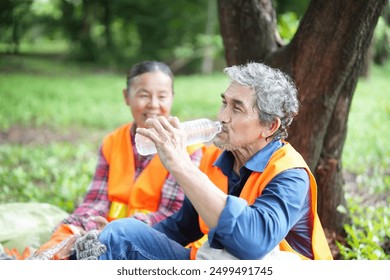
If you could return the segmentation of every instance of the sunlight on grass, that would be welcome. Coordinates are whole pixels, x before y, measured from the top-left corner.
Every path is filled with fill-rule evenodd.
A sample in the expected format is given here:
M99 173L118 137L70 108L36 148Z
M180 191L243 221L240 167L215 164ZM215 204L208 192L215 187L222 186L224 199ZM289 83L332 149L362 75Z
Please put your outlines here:
M343 165L347 170L360 175L359 179L362 186L371 191L390 191L390 146L388 142L390 138L390 92L389 87L390 67L390 63L383 68L374 66L370 78L366 80L360 78L352 103L348 121L348 128L347 137L343 153Z
M73 126L97 128L114 128L123 123L131 120L130 110L123 101L122 90L125 86L125 72L123 75L101 72L82 71L73 66L69 67L54 63L51 65L33 58L19 63L11 56L10 73L6 72L0 76L0 95L2 99L7 101L0 104L0 130L8 130L13 124L32 125L36 126L47 125L55 127L69 127ZM215 74L207 76L196 75L192 76L179 76L175 78L175 98L172 113L184 120L205 117L215 119L220 106L220 93L226 89L227 80L224 74ZM0 69L6 66L0 64Z
M5 130L15 124L30 125L40 126L41 125L50 125L56 127L67 126L84 126L98 128L105 128L115 126L128 120L130 113L128 108L124 105L122 93L123 82L116 76L104 74L86 74L82 76L56 76L38 77L26 74L18 74L16 75L2 75L0 78L0 90L1 98L7 101L0 104L0 129Z
M206 75L181 76L176 78L175 83L175 99L172 114L178 116L183 120L199 118L205 118L216 119L216 117L221 105L221 100L220 95L227 87L228 81L225 75L221 73L216 73L216 74L205 76Z

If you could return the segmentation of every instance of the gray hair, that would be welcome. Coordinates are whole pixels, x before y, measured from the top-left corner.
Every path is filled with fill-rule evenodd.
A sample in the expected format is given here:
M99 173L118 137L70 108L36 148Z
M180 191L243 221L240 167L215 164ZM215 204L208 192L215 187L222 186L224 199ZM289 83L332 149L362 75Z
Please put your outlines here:
M253 105L257 109L259 116L259 120L262 125L269 125L278 118L281 120L281 124L279 128L274 134L274 139L286 139L288 135L287 130L293 119L297 114L299 109L298 93L294 83L289 76L277 69L273 68L261 63L250 62L244 65L228 67L223 70L228 75L229 79L242 85L250 87L254 89L256 97L256 104Z
M127 89L129 90L134 78L142 74L146 73L155 72L159 71L167 75L171 78L172 82L172 91L173 93L173 88L174 76L172 72L172 71L168 65L162 62L158 61L142 61L132 66L132 67L128 73L126 79Z

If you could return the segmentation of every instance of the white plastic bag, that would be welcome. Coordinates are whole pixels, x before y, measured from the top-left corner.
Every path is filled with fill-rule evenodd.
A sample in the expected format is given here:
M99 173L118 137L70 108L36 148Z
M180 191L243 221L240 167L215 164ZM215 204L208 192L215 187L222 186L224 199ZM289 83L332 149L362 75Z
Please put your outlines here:
M68 216L68 213L56 206L45 203L28 202L26 203L12 203L0 204L0 243L3 247L11 249L14 248L21 252L28 246L32 249L37 249L44 243L50 239L54 229L64 218Z

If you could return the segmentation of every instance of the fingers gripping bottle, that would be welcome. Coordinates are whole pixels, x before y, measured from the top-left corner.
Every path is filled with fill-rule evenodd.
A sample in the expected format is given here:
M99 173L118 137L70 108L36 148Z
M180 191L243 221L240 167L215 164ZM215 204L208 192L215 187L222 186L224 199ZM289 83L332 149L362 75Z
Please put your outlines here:
M211 141L217 134L221 132L222 126L220 122L214 121L207 119L204 118L200 119L194 120L181 123L181 125L184 129L187 134L187 146L194 144L205 143ZM157 153L156 147L152 141L148 138L141 135L137 133L135 136L135 142L137 150L139 154L144 156Z

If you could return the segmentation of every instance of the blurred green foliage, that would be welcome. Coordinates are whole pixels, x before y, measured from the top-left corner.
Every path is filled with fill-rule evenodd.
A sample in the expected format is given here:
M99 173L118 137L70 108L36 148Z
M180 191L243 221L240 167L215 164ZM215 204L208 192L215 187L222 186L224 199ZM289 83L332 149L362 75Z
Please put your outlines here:
M388 12L389 14L387 19L385 16L379 18L377 26L375 30L374 37L373 47L374 51L373 58L375 62L376 63L382 65L390 58L390 8Z
M283 14L279 15L278 20L278 30L280 34L280 36L284 39L285 43L288 43L293 37L296 32L299 25L299 20L295 12L288 12Z
M79 64L57 59L44 59L35 57L25 57L3 56L0 62L0 97L7 102L0 103L0 130L7 130L13 125L18 124L26 126L40 126L45 125L61 129L66 129L72 127L87 127L97 129L110 129L132 119L130 110L124 103L122 91L125 86L126 71L119 73L103 71L98 68L76 66ZM225 89L228 81L222 73L216 73L208 76L197 75L187 76L178 76L175 80L175 100L173 106L172 113L181 116L184 120L199 116L215 118L219 108L219 94Z
M213 49L212 55L214 60L223 60L223 51L216 12L217 0L175 1L159 1L147 0L139 1L117 0L113 1L105 0L92 1L88 0L52 0L44 1L2 0L0 4L0 50L15 53L36 50L41 51L42 46L54 44L58 46L62 51L66 50L69 58L80 61L93 62L106 66L125 68L127 64L146 59L154 59L172 63L185 57L185 66L192 71L199 71L206 47ZM208 16L208 9L216 16Z
M214 69L218 71L225 65L223 44L218 22L217 0L175 1L159 1L147 0L139 1L117 0L44 0L1 0L0 5L0 52L12 53L39 52L49 52L66 53L68 58L79 61L97 63L107 68L126 69L128 64L147 59L152 59L164 61L173 66L174 72L187 73L197 73L203 70L202 65L207 58L213 62ZM286 44L292 39L311 0L275 0L274 5L276 9L279 33ZM373 48L375 62L383 64L389 57L389 7L387 7L379 23L375 36Z
M360 78L351 106L351 110L348 121L348 131L343 153L343 167L353 173L358 175L357 181L359 187L369 193L390 192L390 145L388 145L388 139L390 136L390 102L388 102L390 96L389 85L390 63L380 67L374 66L371 70L371 75L368 79Z
M390 260L390 207L386 206L373 206L361 207L362 199L358 199L350 197L348 199L348 212L353 222L344 226L347 236L345 243L337 242L337 245L344 260ZM385 203L390 204L390 198Z
M0 202L26 202L30 201L51 203L70 213L80 201L84 195L92 177L96 161L95 158L95 146L86 144L62 143L51 143L47 145L36 145L30 146L11 144L1 145L0 148Z

